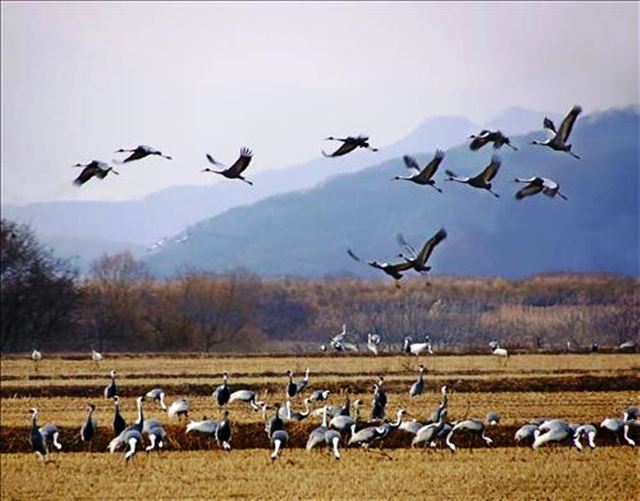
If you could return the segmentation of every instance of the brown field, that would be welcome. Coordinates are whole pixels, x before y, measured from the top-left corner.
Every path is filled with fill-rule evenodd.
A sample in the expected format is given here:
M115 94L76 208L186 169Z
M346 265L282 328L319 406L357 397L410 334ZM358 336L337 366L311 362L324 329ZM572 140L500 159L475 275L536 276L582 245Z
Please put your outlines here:
M29 454L0 454L2 473L2 500L67 498L130 499L217 499L244 498L275 499L591 499L632 499L637 495L638 451L633 449L608 447L582 453L566 448L533 451L528 449L502 449L463 451L454 456L446 451L396 450L389 452L389 459L376 452L346 451L340 461L336 461L325 451L284 450L282 459L271 466L266 450L234 451L228 454L217 451L181 452L136 457L131 464L125 465L121 457L106 454L86 453L62 455L45 465L37 464Z
M616 445L614 437L604 432L597 434L598 449L580 453L565 444L534 451L524 447L515 448L512 438L517 427L533 417L560 417L576 423L598 423L605 417L618 416L626 406L640 404L640 354L557 354L553 355L513 355L505 365L491 356L368 357L322 356L275 357L109 356L97 367L91 361L73 356L44 358L36 373L29 358L3 358L0 363L0 456L2 468L2 499L82 497L171 499L251 497L256 498L359 498L380 499L413 497L450 499L501 498L632 498L632 479L638 476L637 451ZM288 427L292 439L281 461L271 466L260 415L240 403L229 407L235 427L231 454L222 454L211 440L184 434L184 423L170 422L155 402L145 403L145 416L162 420L171 439L166 453L137 456L132 464L125 466L120 455L84 452L76 439L87 402L95 403L99 430L93 450L104 450L109 439L114 407L101 396L111 368L116 368L124 418L131 422L136 414L133 397L157 385L165 388L168 403L180 395L192 401L192 419L215 418L221 413L210 397L224 370L229 371L231 390L243 388L260 389L268 402L283 401L286 369L297 370L296 381L307 366L311 369L310 390L327 388L334 392L329 403L342 403L345 389L365 402L364 415L370 412L371 384L377 374L384 374L389 396L388 415L400 407L407 409L407 418L423 421L439 401L438 386L445 382L450 388L449 419L484 416L490 410L499 412L504 420L486 433L495 440L495 447L488 451L480 441L460 442L464 449L453 455L443 450L408 450L410 436L400 431L384 442L392 461L376 451L345 450L342 461L336 462L326 451L310 454L302 450L308 432L320 422L317 417ZM60 427L64 452L52 454L50 463L41 466L28 451L29 407L39 408L41 425L50 421ZM407 392L419 363L427 365L426 394L411 400ZM635 427L630 436L640 440L640 428ZM133 480L113 482L113 474Z

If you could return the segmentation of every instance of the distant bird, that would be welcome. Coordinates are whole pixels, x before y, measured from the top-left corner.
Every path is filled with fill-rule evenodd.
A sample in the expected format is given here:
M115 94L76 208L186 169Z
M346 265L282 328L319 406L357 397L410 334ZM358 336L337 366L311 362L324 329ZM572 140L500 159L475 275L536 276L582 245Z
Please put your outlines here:
M637 345L635 341L629 341L621 343L618 347L618 349L622 351L633 351L635 350Z
M228 418L229 412L225 408L222 418L218 424L215 431L215 438L217 443L220 448L227 451L231 450L230 442L232 434L232 428L230 419Z
M224 371L223 376L223 383L215 389L212 395L213 400L219 406L223 406L227 405L230 399L230 391L228 387L228 373Z
M363 148L368 149L374 152L378 151L377 148L371 147L369 143L369 136L360 135L356 137L339 138L331 136L326 138L326 140L331 140L338 141L343 143L337 150L330 154L322 151L323 156L328 157L335 157L342 156L358 148Z
M492 347L492 355L505 360L505 364L507 362L509 357L509 353L507 349L500 347L499 344L494 344L496 345Z
M34 362L36 373L38 370L39 362L41 361L42 357L42 353L34 348L31 355L31 358Z
M48 455L48 451L45 439L41 433L38 426L37 419L38 412L36 408L31 408L30 412L32 416L32 425L30 433L30 442L32 449L40 459L45 460Z
M442 194L442 189L436 186L435 181L432 179L444 157L444 152L440 150L436 150L435 154L432 160L421 170L418 163L413 157L406 155L403 158L405 165L409 171L413 173L411 176L395 176L392 180L405 180L420 185L430 186Z
M427 240L419 252L405 240L402 234L400 232L397 236L398 243L403 247L408 254L401 253L397 256L411 264L412 268L419 273L425 275L432 269L431 266L427 266L426 264L436 246L447 237L447 233L443 227L437 233Z
M419 367L419 375L417 380L410 386L409 393L410 397L418 396L423 393L424 389L424 381L423 376L425 368L422 364Z
M381 341L381 336L377 334L368 333L367 338L367 349L375 355L378 355L378 346L380 345Z
M347 249L348 255L357 262L362 262L372 267L380 270L392 277L395 281L396 287L399 287L399 280L403 277L402 273L412 268L414 266L410 263L405 261L400 263L394 264L383 262L379 262L375 260L370 260L364 261L357 256L351 249Z
M541 193L553 199L557 195L564 200L568 198L559 191L560 187L558 183L548 178L539 177L535 176L530 178L515 178L515 182L528 184L516 193L515 198L520 200L526 197Z
M96 433L97 429L97 424L93 414L95 410L95 405L91 404L88 404L87 409L87 414L86 418L81 427L80 432L80 438L83 443L89 443L89 447L91 450L91 443Z
M165 411L168 410L164 401L165 396L165 392L160 388L155 388L145 393L145 399L153 401L158 401L161 409Z
M253 410L256 411L260 410L260 406L261 402L257 400L257 396L255 392L250 390L242 389L244 390L238 390L230 394L229 403L230 404L236 401L241 402L249 403Z
M173 159L169 156L165 155L160 151L156 149L146 145L140 145L133 149L119 149L114 153L132 153L128 157L118 163L122 164L136 160L142 159L148 156L159 156L169 160Z
M99 362L103 359L103 355L100 353L94 350L92 350L91 355L91 359L97 364L95 365L99 367Z
M457 176L453 171L449 170L444 171L448 177L445 181L453 181L469 185L474 188L483 189L487 190L497 198L499 195L491 190L492 186L491 181L494 179L498 172L502 161L495 155L491 158L491 163L480 173L473 177L467 177Z
M247 148L243 147L240 151L240 156L233 165L229 167L216 161L211 155L207 154L206 157L210 163L216 166L224 167L224 170L219 171L208 168L203 169L202 172L207 172L219 174L229 179L239 179L252 186L253 182L246 179L241 175L247 168L251 162L253 153Z
M113 431L113 437L117 437L127 426L126 422L120 413L119 406L119 399L118 395L113 397L114 404L114 408Z
M422 343L414 343L411 336L406 336L403 340L403 351L408 354L413 354L418 356L424 352L431 354L433 354L430 337L425 335L425 341Z
M105 399L111 399L116 396L117 392L117 386L115 380L116 371L111 369L110 373L110 377L111 379L109 384L105 387L104 391L104 395Z
M316 390L310 395L309 400L310 402L314 402L323 401L327 400L328 396L329 396L330 392L329 390Z
M52 424L47 424L39 428L39 430L45 442L45 446L48 450L48 442L51 441L52 445L58 450L62 450L62 445L59 441L60 429L59 431L58 427Z
M179 418L183 416L188 418L188 413L190 409L190 405L189 401L185 398L181 398L183 397L177 399L171 404L167 410L168 416L170 418L177 417Z
M493 149L499 149L504 145L505 145L516 151L519 149L511 145L510 139L499 130L495 131L491 131L484 129L477 135L472 135L468 138L472 139L469 148L474 151L477 151L489 143L493 143Z
M83 169L77 178L73 182L74 185L81 186L94 177L99 179L103 179L111 172L116 175L120 174L105 162L94 160L87 164L77 164L73 167L83 167Z
M580 157L571 151L572 145L567 144L568 139L578 115L581 113L582 109L579 105L575 105L564 119L558 132L553 122L549 118L545 117L543 123L544 128L547 129L553 133L553 137L542 142L535 140L530 143L536 145L546 146L556 151L560 151L568 153L578 160Z

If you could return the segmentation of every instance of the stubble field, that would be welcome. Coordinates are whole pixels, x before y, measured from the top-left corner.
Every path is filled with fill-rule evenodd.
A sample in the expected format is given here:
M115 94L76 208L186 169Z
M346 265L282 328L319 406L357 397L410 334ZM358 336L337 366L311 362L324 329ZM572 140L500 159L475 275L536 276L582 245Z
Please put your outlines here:
M108 356L97 366L85 357L44 357L36 373L32 361L22 358L1 359L0 418L0 452L3 499L49 498L164 499L261 498L347 499L431 498L448 499L526 498L575 499L633 499L639 471L637 449L617 445L613 436L601 431L596 438L598 449L579 452L566 443L536 450L513 444L513 431L533 417L561 418L586 425L621 415L624 407L640 404L640 354L565 354L561 355L516 355L505 365L491 356L367 357L315 356L268 357ZM495 439L495 448L487 449L478 440L460 440L461 447L455 455L446 450L410 450L410 436L399 430L385 442L385 452L346 449L338 462L325 449L309 453L302 448L309 431L321 422L315 416L289 426L291 442L279 461L272 465L260 415L241 404L230 405L230 416L235 426L231 453L220 452L213 441L184 434L184 423L169 419L154 402L145 403L145 417L162 420L171 439L165 453L138 454L128 466L120 456L102 452L110 437L114 406L101 395L111 369L116 369L123 414L129 423L135 419L134 397L158 385L166 391L168 403L182 395L192 401L191 419L217 418L221 412L210 396L225 370L229 372L231 390L249 388L259 391L260 397L271 403L284 400L285 370L292 368L298 381L307 366L311 371L309 390L331 389L330 404L342 403L348 390L351 399L364 399L363 419L370 411L371 387L377 375L384 375L389 395L388 416L400 407L407 409L407 418L423 422L439 401L439 384L450 386L449 418L482 417L491 409L503 415L501 423L486 433ZM30 407L38 407L41 424L51 422L61 427L62 452L52 453L50 462L41 465L29 451L28 439ZM94 403L100 432L90 454L76 440L87 402ZM407 387L416 379L419 362L427 366L425 395L410 399ZM302 400L296 398L295 409L302 410ZM632 430L632 437L639 438L638 428Z

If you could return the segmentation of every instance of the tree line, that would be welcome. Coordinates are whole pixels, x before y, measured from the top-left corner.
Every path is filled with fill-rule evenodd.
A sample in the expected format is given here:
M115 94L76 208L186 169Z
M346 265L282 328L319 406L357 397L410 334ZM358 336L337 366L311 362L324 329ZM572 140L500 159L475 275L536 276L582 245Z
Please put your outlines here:
M56 257L51 250L39 242L29 227L3 219L1 223L1 347L3 352L27 351L36 348L51 351L129 351L242 352L269 350L277 343L279 347L316 350L346 324L352 341L360 341L363 350L367 332L381 334L385 344L398 346L406 334L416 338L429 334L437 349L451 351L485 349L489 340L497 340L507 347L527 349L564 349L568 342L575 349L597 342L602 346L615 346L627 340L638 340L640 321L639 281L635 278L609 275L543 275L516 281L494 278L440 277L407 279L398 290L389 282L348 278L316 279L288 278L262 278L241 269L223 275L185 268L168 280L156 280L146 265L127 252L98 258L84 278L67 261Z

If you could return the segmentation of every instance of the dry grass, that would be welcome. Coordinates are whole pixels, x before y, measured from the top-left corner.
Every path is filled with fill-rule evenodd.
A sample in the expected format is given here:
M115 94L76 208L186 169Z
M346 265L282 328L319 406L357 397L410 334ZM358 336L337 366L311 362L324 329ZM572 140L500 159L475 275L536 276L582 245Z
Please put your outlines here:
M73 454L57 457L49 464L39 465L31 454L4 454L0 456L2 471L2 499L61 499L89 497L103 499L220 499L240 498L271 499L482 499L632 499L637 495L636 488L638 452L629 448L609 448L579 453L566 447L553 450L505 449L463 451L455 455L443 451L389 450L390 460L375 452L365 453L359 450L346 450L341 461L336 461L325 451L310 453L300 450L285 450L281 459L271 466L266 450L234 451L228 454L217 451L181 452L136 457L132 464L125 465L121 457L105 454Z

